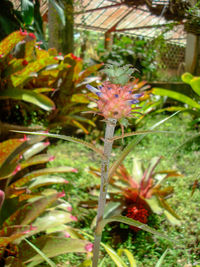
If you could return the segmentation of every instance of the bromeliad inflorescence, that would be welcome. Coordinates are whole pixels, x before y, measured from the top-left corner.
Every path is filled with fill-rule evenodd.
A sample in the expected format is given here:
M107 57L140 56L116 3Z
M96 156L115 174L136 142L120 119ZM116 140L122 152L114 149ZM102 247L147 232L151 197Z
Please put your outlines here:
M108 76L111 81L106 81L96 88L90 85L86 86L90 91L98 96L98 100L94 99L97 104L99 111L99 115L102 115L106 119L111 118L119 120L125 118L131 117L132 113L134 113L134 109L139 109L132 105L139 102L139 98L143 96L143 93L133 94L138 89L135 89L133 84L129 83L128 82L132 73L134 72L134 69L130 69L128 64L127 66L115 68L110 65L104 71ZM116 78L116 82L114 82L114 75Z

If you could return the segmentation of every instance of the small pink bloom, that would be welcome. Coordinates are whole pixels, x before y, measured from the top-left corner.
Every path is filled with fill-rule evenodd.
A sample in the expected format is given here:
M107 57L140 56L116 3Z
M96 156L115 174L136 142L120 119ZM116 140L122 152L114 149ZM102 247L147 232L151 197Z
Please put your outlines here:
M70 182L67 180L65 180L64 183L67 184Z
M49 159L49 161L54 161L55 160L55 156L50 156Z
M3 58L4 55L2 54L0 54L0 58Z
M74 168L73 167L72 172L77 173L78 173L78 170Z
M92 252L93 248L93 244L92 243L88 243L85 247L86 251L91 252Z
M20 35L25 36L27 36L27 31L25 30L24 32L20 27Z
M63 191L58 193L58 198L64 197L65 195L64 189Z
M30 33L28 34L32 39L36 39L36 37L34 33Z
M59 51L58 55L62 56L62 53L60 52Z
M44 143L45 147L46 146L50 145L50 143L51 142L47 141L45 142Z
M64 233L64 237L69 238L71 237L69 233L65 231Z
M69 217L74 221L78 221L77 217L72 215Z
M71 212L72 211L72 207L70 206L68 206L67 209L67 211Z
M17 166L13 172L12 174L14 175L21 170L21 166L19 165L17 165Z
M21 139L19 140L24 142L25 141L27 141L31 139L26 136L28 135L23 135L25 136Z

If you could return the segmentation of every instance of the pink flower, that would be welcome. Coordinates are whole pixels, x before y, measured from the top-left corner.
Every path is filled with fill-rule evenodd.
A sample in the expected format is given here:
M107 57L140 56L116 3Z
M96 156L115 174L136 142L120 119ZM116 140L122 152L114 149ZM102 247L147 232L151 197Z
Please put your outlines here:
M102 83L102 86L99 86L98 89L90 85L85 86L90 90L90 91L96 94L99 98L96 102L98 106L101 115L107 119L108 118L120 119L126 117L130 117L133 109L132 105L137 103L139 102L138 98L142 96L142 94L133 94L133 86L128 84L123 86L118 84L113 84L107 81Z
M85 247L86 251L91 252L93 249L93 244L92 243L88 243Z
M69 238L71 237L69 233L65 231L64 233L64 237Z
M21 170L21 166L19 165L17 165L17 166L13 172L12 175L14 175Z
M74 221L78 221L77 217L72 215L69 217Z
M67 209L67 211L71 212L72 211L72 207L70 206L68 206Z

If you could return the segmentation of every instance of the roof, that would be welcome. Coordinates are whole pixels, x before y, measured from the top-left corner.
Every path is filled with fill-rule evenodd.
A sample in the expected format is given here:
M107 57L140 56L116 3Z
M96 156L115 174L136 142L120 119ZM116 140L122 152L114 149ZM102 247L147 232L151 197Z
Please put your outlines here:
M167 25L169 29L173 25L174 21L166 20L163 15L165 11L165 7L169 4L169 0L162 0L164 1L154 0L152 2L152 6L160 6L160 15L154 15L150 12L148 7L145 5L135 6L122 3L122 1L118 0L82 0L80 5L75 5L76 10L75 17L75 24L77 28L84 29L99 31L104 32L108 31L112 31L117 33L136 36L141 36L149 38L153 38L159 35L165 31L167 32L164 35L166 39L170 42L179 43L177 44L185 45L186 41L186 35L183 24L175 23L179 25L174 26L172 30L166 31Z
M185 47L186 43L186 33L184 30L184 25L176 22L176 24L173 28L174 21L165 19L166 10L169 6L169 0L148 0L151 4L151 9L156 10L156 15L153 15L145 1L139 0L133 1L135 0L74 0L74 4L75 12L74 17L75 27L78 29L82 29L100 31L104 33L108 31L133 36L140 36L148 38L154 38L163 33L166 40L171 43L175 43ZM48 9L48 0L40 0L42 14L46 13ZM15 8L20 8L20 0L11 0L14 4ZM166 26L171 30L166 31Z

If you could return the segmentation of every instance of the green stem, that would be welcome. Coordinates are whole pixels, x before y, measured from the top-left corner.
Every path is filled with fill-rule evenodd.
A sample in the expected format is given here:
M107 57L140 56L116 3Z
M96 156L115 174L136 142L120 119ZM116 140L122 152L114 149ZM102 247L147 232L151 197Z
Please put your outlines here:
M102 227L100 227L100 223L103 218L104 210L106 202L106 197L108 185L108 179L109 161L112 149L113 140L112 139L114 135L114 132L117 120L115 119L111 119L111 118L106 120L106 127L104 145L104 153L105 159L102 159L101 176L101 183L99 201L98 200L97 220L95 234L94 246L93 253L93 260L92 267L97 267L98 265L99 252L102 233Z

